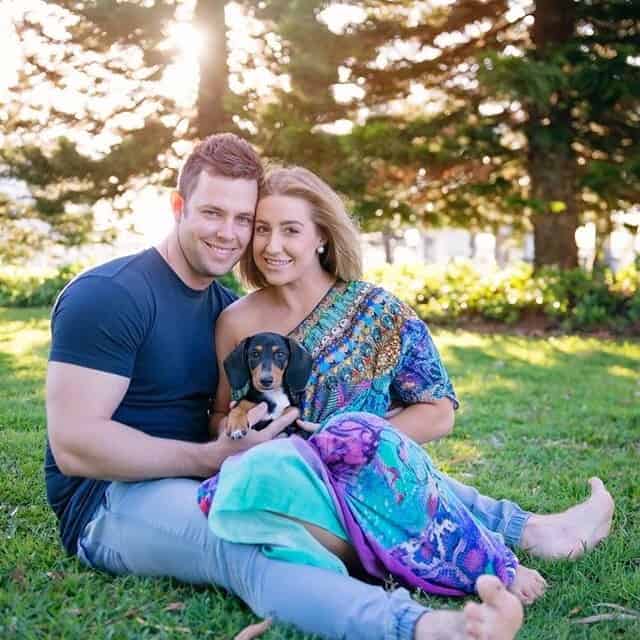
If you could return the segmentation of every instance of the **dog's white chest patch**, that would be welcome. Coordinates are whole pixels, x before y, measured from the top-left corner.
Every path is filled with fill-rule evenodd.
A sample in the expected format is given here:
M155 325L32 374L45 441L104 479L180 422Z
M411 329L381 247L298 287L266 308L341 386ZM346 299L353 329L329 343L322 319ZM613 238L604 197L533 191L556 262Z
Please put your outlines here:
M273 420L279 417L283 413L286 408L290 406L290 402L287 396L281 388L280 390L263 392L263 395L271 401L275 403L275 407L270 413L265 416L265 419Z

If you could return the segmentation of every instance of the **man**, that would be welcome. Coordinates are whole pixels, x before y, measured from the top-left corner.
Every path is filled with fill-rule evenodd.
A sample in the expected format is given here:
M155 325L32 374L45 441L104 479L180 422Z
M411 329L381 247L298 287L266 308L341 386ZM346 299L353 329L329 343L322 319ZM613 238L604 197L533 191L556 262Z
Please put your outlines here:
M520 609L500 587L489 583L483 604L469 614L429 613L400 589L392 593L324 570L269 560L255 546L230 544L213 536L195 500L199 479L213 475L227 457L277 435L298 416L294 410L263 430L235 442L225 435L209 442L207 410L218 376L213 339L214 322L223 308L233 301L233 295L214 280L231 269L249 245L262 170L260 160L248 143L230 133L211 136L197 146L184 165L170 202L175 220L173 232L155 248L107 263L78 276L60 295L52 314L52 344L47 377L47 414L48 440L45 471L48 499L59 520L63 546L87 565L118 575L171 576L188 583L221 585L242 598L257 614L287 621L306 631L334 638L435 638L438 630L458 628L460 637L512 638L508 635L467 635L463 625L492 630L510 619L517 630Z

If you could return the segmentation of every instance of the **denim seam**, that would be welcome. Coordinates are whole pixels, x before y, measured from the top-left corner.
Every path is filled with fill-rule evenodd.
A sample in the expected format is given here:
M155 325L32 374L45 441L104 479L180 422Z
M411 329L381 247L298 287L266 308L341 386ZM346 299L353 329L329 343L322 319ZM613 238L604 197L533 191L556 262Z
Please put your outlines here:
M386 636L391 640L412 640L414 636L415 627L420 617L430 610L410 599L403 604L401 610L393 615L393 626L392 633Z
M504 538L506 543L510 546L518 546L520 543L524 529L528 520L532 514L528 512L518 509L510 518L504 530Z

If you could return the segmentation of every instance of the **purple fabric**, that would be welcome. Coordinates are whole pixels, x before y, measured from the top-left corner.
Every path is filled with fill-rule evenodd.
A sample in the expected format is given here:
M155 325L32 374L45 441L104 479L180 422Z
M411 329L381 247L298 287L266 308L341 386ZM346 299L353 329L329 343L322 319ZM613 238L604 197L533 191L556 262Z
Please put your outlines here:
M507 586L514 580L517 560L500 536L485 529L473 517L452 492L448 491L425 451L377 416L360 412L337 415L308 441L296 438L295 445L300 454L328 487L343 524L365 570L375 578L386 579L390 574L404 584L436 595L459 596L473 591L478 577L485 573L496 574Z

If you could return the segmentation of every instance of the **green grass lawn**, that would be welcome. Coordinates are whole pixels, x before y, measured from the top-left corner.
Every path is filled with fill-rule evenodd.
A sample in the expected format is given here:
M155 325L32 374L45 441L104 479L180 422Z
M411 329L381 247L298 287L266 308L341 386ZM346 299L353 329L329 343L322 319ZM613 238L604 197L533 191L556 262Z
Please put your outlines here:
M447 472L492 494L516 499L527 509L546 511L562 509L586 496L588 476L601 475L617 502L613 533L606 543L578 562L543 562L522 555L524 562L542 572L551 585L547 595L528 610L521 639L640 638L640 619L616 619L576 625L572 620L612 612L603 602L640 610L640 344L578 337L533 338L477 335L465 332L436 332L436 339L462 402L454 435L428 449ZM45 502L42 468L45 429L43 387L49 338L47 310L0 310L0 638L230 638L246 623L256 620L244 605L215 588L195 588L166 580L113 578L84 569L76 560L65 556L58 544L55 521ZM277 626L265 638L303 638L302 634ZM430 598L435 606L459 607L460 602Z

